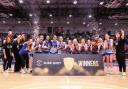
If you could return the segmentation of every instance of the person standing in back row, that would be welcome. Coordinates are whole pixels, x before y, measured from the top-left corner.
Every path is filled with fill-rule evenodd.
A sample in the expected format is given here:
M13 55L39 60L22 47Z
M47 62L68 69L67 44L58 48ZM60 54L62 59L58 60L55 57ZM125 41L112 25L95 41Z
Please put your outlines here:
M22 62L20 57L19 52L22 47L21 39L21 35L18 35L16 39L17 40L14 40L12 45L14 46L12 47L15 60L14 72L20 72L21 68L21 62Z
M127 41L124 36L124 32L122 29L120 33L121 33L120 35L117 31L116 36L116 44L115 42L116 48L116 58L119 66L119 70L123 77L124 76L126 75L126 67L125 54L125 45L127 42Z
M4 55L3 62L3 67L4 71L9 72L11 71L11 66L13 57L12 48L12 42L10 37L8 36L7 36L3 45L3 57Z

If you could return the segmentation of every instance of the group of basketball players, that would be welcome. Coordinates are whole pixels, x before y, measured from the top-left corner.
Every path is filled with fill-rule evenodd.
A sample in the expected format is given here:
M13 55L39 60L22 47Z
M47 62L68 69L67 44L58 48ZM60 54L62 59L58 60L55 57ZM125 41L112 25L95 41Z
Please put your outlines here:
M7 36L6 37L3 42L3 67L4 71L9 72L11 69L12 60L15 59L15 66L14 70L15 72L30 73L32 70L32 64L33 56L34 52L38 52L52 54L61 54L65 53L72 54L86 54L90 53L95 54L102 54L104 62L106 62L107 66L107 73L112 74L112 70L113 62L114 59L117 59L119 65L119 69L122 75L126 75L126 71L125 54L125 43L127 43L127 42L124 35L124 31L122 29L120 32L116 32L115 38L107 34L105 34L104 38L89 39L83 38L82 38L78 40L77 38L71 39L66 39L61 36L51 35L53 36L49 35L43 36L45 35L40 35L37 37L36 38L26 37L25 34L21 34L17 35L14 39L12 31L9 31ZM115 56L116 54L116 58Z

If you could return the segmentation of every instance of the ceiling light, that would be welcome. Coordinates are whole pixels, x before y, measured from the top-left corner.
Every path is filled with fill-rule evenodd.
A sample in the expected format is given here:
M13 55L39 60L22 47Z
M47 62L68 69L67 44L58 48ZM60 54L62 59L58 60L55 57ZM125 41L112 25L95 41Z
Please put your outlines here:
M88 18L92 18L92 17L91 13L89 16L88 14Z
M70 24L70 22L68 21L65 23Z
M117 24L119 23L115 23L115 26L119 25Z
M4 23L6 23L6 21L1 21Z
M14 15L10 13L9 16L13 16Z
M32 17L34 15L30 13L29 16Z
M52 17L54 15L50 14L49 13L49 17Z
M126 3L126 6L128 6L128 3Z
M18 24L22 23L20 22L22 21L18 21Z
M103 5L105 3L102 1L98 4Z
M52 21L49 23L53 24L55 22Z
M23 0L19 0L19 3L22 4L23 2Z
M99 24L100 25L102 25L101 21Z
M49 4L50 4L50 0L46 0L46 3Z
M70 14L69 16L71 19L72 15L72 14Z
M83 25L87 24L85 23L87 22L83 22Z
M78 3L77 0L74 0L73 3L74 4L76 5Z
M38 22L39 21L34 21L34 24L37 24Z

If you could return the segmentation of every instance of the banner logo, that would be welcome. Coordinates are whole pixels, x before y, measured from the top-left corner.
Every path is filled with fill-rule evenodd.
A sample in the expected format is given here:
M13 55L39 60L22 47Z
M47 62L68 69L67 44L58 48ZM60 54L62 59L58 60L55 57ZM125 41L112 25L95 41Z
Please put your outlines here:
M75 62L74 59L75 58L65 57L67 58L63 58L64 65L65 67L68 71L72 70L73 67Z
M37 60L36 63L37 66L40 67L42 66L42 60Z

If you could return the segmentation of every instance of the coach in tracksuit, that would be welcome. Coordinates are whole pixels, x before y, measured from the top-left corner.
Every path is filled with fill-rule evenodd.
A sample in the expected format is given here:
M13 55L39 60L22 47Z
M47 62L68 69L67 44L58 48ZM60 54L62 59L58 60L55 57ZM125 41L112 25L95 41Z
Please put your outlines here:
M116 58L119 66L119 70L122 75L125 76L126 74L126 67L125 54L125 45L127 42L127 41L124 36L124 32L122 29L120 34L118 33L116 33Z

